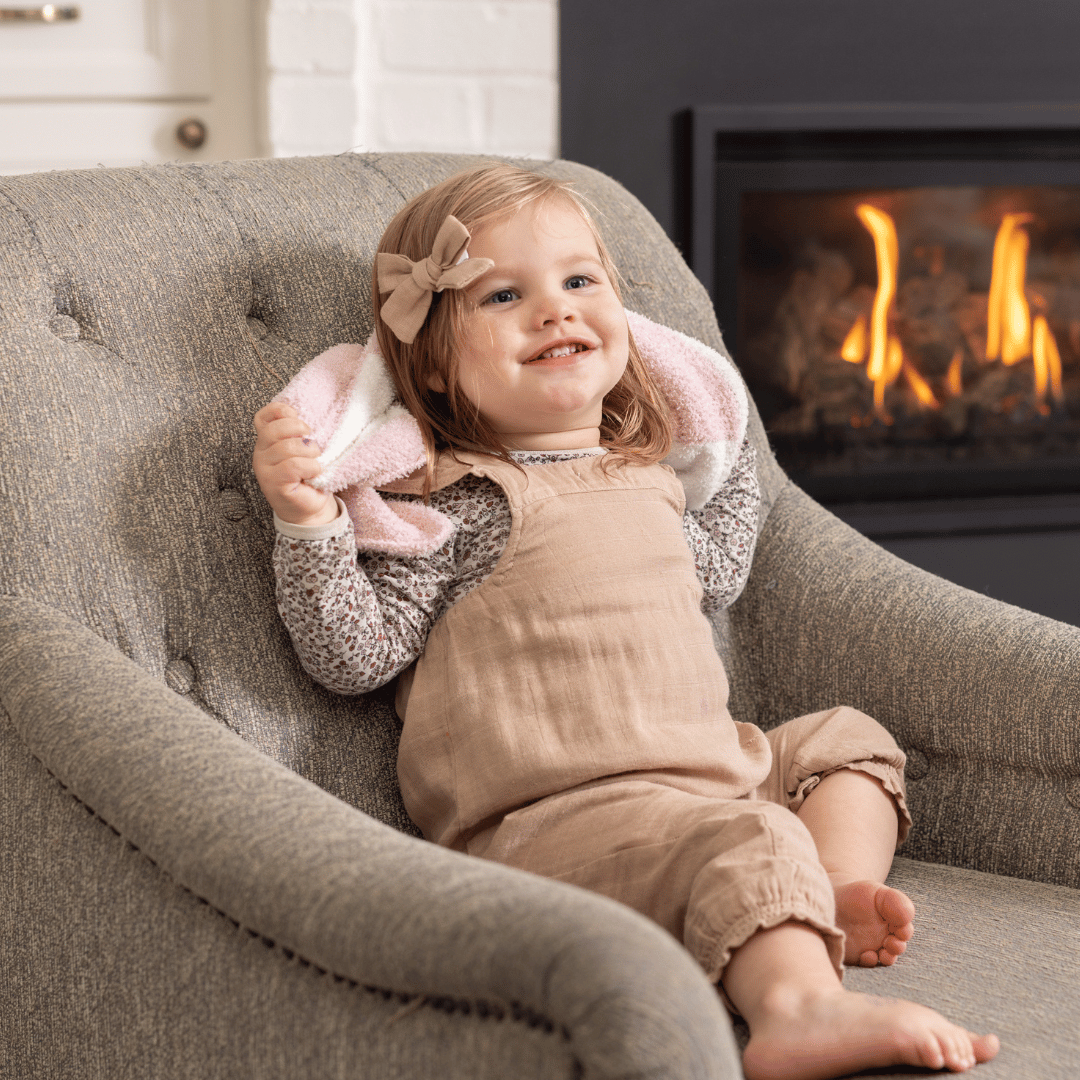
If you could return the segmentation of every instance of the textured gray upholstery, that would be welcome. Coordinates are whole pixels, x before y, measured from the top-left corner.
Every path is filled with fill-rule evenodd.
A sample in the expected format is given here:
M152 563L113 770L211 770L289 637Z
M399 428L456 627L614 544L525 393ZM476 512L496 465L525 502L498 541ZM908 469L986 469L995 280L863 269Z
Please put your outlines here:
M438 849L418 839L402 808L393 768L398 730L388 691L346 700L314 686L300 669L274 610L269 561L273 527L250 470L251 416L306 360L335 342L364 340L371 328L366 273L383 225L408 197L473 160L434 155L344 155L338 157L32 175L0 181L0 506L0 1075L22 1078L233 1078L738 1077L732 1028L712 989L678 945L637 915L592 895ZM1005 1047L985 1077L1070 1077L1080 1056L1080 854L1080 632L960 590L902 563L843 526L786 481L754 417L767 512L747 593L717 624L717 639L731 672L736 716L769 725L837 702L859 706L886 724L909 752L915 829L893 871L924 911L915 944L894 970L848 973L852 986L923 999L976 1028L997 1027ZM533 167L577 179L624 274L627 306L714 345L721 345L709 301L655 223L619 185L583 167L557 162Z

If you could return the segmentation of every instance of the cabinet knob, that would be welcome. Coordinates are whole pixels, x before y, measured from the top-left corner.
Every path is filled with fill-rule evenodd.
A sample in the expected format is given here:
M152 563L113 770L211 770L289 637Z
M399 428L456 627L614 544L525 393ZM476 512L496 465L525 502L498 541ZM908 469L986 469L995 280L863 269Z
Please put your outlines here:
M63 7L52 4L46 4L35 8L20 8L0 7L0 22L36 22L51 23L78 20L81 15L80 7L74 6L67 6Z
M207 136L207 128L201 120L194 118L190 118L181 122L176 129L176 137L178 141L184 148L192 150L200 148L205 143Z

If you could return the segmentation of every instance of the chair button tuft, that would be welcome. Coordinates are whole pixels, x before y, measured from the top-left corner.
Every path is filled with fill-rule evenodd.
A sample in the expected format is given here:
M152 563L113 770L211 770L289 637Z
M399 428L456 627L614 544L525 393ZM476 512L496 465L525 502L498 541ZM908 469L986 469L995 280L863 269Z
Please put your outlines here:
M76 319L68 315L57 313L48 320L48 327L51 332L64 341L77 341L80 337L80 326Z
M221 514L226 520L237 522L244 520L249 516L250 510L247 498L242 492L234 488L226 488L220 491L218 507Z
M168 686L176 693L185 696L191 693L195 686L197 678L193 665L187 659L175 659L168 662L165 668L165 680Z
M908 748L905 752L907 758L904 771L905 778L913 780L921 780L930 772L930 763L925 753L915 748Z

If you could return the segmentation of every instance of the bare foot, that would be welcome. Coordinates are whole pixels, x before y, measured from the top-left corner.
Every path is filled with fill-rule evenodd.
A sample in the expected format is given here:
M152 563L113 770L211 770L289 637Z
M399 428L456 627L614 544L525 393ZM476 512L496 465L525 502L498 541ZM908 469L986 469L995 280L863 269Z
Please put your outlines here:
M953 1024L929 1008L913 1003L853 993L838 988L810 993L778 989L763 997L742 1061L747 1080L821 1080L875 1067L902 1065L963 1072L996 1056L1000 1045L995 1035L977 1036Z
M846 933L844 964L868 967L893 965L899 956L903 954L914 932L913 920L915 911L914 903L904 893L880 883L867 880L845 880L836 874L830 874L835 893L837 925Z

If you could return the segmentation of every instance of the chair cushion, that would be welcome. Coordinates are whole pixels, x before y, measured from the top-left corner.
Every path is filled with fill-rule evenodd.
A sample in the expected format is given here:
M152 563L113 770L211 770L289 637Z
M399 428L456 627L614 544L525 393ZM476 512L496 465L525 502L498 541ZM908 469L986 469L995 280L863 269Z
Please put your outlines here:
M1003 1047L994 1061L975 1070L978 1080L1045 1080L1074 1078L1080 1070L1080 1008L1076 974L1080 967L1080 892L1067 888L897 857L887 882L909 894L916 906L916 933L903 957L892 967L846 969L845 984L850 990L919 1001L977 1033L996 1032ZM877 1076L910 1076L911 1070L866 1074Z

